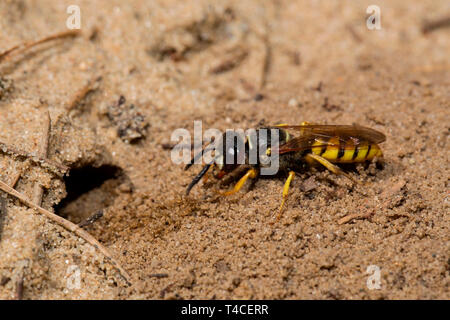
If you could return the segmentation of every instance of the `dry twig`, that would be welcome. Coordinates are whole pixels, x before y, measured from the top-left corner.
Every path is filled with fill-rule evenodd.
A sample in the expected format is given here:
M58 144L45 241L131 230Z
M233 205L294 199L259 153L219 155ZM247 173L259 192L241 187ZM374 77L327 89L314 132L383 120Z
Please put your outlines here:
M354 29L353 25L347 23L346 28L349 32L353 38L356 42L360 43L364 40L363 39L359 33Z
M22 169L19 169L15 174L11 180L10 186L13 188L15 188L16 185L22 174Z
M373 209L365 212L359 213L350 214L342 218L338 221L338 224L343 224L351 221L355 219L364 219L369 218L375 213Z
M42 158L47 158L48 154L48 150L49 138L51 127L51 120L49 112L47 110L44 128L44 132L40 146L38 155ZM33 197L33 201L36 205L40 206L42 202L42 200L44 189L42 185L38 183L37 182L34 186Z
M79 104L92 92L98 89L98 84L101 79L101 77L96 76L90 80L80 89L76 92L74 96L69 102L67 105L66 110L69 111L76 109Z
M237 48L237 49L228 54L226 58L218 64L212 68L209 72L212 74L219 74L224 73L231 70L239 65L248 55L248 51L245 50L241 48Z
M14 53L17 53L22 52L33 47L43 43L58 39L61 39L67 37L74 37L80 34L81 33L77 30L71 30L67 31L48 36L39 40L22 43L11 48L1 53L0 54L0 62L10 56Z
M76 235L83 239L87 242L92 245L107 257L118 270L128 283L130 283L130 276L121 266L118 262L106 248L92 236L88 233L75 224L45 209L33 203L25 197L25 196L1 181L0 182L0 189L10 195L16 198L30 208L35 210L57 224L72 232Z
M149 277L157 278L161 279L162 278L167 278L169 275L166 273L156 273L154 274L150 274Z
M422 32L425 34L433 31L437 29L446 27L450 27L450 16L448 16L446 17L431 21L425 21L422 25Z
M22 300L23 298L24 281L22 272L21 270L21 274L18 276L18 280L16 281L16 285L15 300Z

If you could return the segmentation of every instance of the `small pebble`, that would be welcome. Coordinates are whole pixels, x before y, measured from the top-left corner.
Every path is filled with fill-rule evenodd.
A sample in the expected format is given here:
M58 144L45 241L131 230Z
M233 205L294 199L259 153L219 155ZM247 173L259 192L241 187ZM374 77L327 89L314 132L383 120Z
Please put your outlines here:
M290 107L294 107L298 106L298 102L297 99L293 98L291 98L288 103L289 108Z

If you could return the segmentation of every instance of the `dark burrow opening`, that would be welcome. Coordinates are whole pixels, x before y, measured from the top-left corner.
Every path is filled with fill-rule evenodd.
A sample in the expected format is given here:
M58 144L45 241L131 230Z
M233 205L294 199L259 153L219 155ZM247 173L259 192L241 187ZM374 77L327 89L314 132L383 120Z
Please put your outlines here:
M119 167L111 165L104 165L97 167L90 165L84 167L71 169L68 175L64 179L67 195L61 202L54 207L55 213L75 223L79 223L86 220L93 215L111 205L118 194L117 189L122 183L126 183L128 180L122 169Z

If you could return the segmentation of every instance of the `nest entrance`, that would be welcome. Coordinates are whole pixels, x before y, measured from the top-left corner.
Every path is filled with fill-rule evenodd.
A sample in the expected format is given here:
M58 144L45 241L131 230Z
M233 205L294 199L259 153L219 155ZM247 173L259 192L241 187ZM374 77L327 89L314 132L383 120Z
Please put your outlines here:
M64 177L67 195L59 204L55 206L55 213L75 223L79 223L89 217L97 211L101 210L111 205L117 196L117 187L124 182L126 177L122 169L119 167L111 165L104 165L97 167L90 165L84 167L71 169L68 176Z

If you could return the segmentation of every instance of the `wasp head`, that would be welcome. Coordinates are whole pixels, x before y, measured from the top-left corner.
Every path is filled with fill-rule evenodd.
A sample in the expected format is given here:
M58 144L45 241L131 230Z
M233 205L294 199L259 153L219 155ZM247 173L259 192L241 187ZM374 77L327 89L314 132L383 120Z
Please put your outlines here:
M212 152L213 156L211 161L207 161L207 163L192 181L189 185L186 191L188 195L190 191L208 171L212 166L217 167L219 171L215 176L216 178L220 179L234 170L242 164L246 163L247 156L246 149L246 140L245 135L231 130L227 130L216 143L210 145L196 155L194 157L191 161L185 168L186 171L194 162L207 152Z

